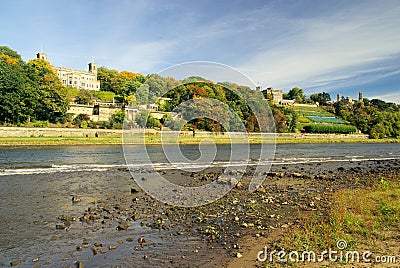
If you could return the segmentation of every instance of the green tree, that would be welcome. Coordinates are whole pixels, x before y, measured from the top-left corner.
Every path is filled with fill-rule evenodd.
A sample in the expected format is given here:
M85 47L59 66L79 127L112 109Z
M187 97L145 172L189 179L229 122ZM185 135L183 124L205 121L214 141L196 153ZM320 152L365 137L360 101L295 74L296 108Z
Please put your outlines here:
M125 111L121 109L117 109L113 115L111 117L110 121L114 123L117 123L122 124L124 121L125 115Z
M321 105L327 105L328 102L331 101L331 97L329 93L323 92L322 93L318 93L314 94L311 95L310 98L312 101L317 102Z
M136 117L135 120L139 127L143 128L146 127L147 119L149 116L150 112L147 110L143 110L139 112Z
M93 99L94 97L91 91L83 89L81 89L78 94L77 99L76 97L76 102L79 104L89 105L93 104Z
M53 122L64 121L68 105L66 90L62 85L57 76L55 71L48 62L40 59L31 60L27 63L23 61L19 54L7 47L1 45L0 50L0 122L7 123L18 124L34 120L49 121Z
M297 101L295 102L301 103L305 103L306 101L306 97L302 89L297 87L293 87L288 93L289 100L290 99Z

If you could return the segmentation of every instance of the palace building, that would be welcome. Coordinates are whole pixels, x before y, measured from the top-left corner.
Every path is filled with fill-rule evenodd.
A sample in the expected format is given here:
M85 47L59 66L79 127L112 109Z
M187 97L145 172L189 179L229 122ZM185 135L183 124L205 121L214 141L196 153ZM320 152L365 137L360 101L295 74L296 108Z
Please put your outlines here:
M97 64L92 61L89 63L89 67L88 71L75 70L70 68L60 67L54 67L60 80L64 86L74 87L78 89L93 90L100 90L100 81L97 80ZM42 59L47 61L47 55L41 52L37 54L37 58Z

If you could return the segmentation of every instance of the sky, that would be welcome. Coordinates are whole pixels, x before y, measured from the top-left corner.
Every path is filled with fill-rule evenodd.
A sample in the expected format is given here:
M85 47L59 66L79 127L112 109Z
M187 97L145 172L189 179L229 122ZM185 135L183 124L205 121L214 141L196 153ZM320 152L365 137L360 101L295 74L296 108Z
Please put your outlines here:
M97 64L111 69L124 70L146 74L159 72L174 65L195 61L210 61L233 67L264 88L272 87L286 92L296 86L302 88L307 95L321 91L329 92L334 100L337 93L356 98L360 90L369 99L375 98L400 103L400 1L379 1L303 0L241 1L237 0L223 1L150 1L114 1L92 0L85 1L29 0L0 0L0 45L5 45L20 53L24 60L32 59L42 49L48 56L48 60L55 66L61 66L84 70L93 58Z

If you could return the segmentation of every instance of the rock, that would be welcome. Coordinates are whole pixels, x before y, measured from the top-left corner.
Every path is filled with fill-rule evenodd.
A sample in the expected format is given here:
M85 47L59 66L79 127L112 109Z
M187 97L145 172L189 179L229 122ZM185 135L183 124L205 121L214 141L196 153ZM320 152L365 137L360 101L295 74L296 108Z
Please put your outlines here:
M133 242L134 240L134 239L130 237L125 239L127 240L125 241L129 242Z
M303 178L303 175L300 173L293 173L292 176L296 178Z
M78 245L76 247L77 252L78 251L82 251L82 246Z
M81 200L77 195L73 195L72 200L73 203L77 203L81 201Z
M68 215L64 216L66 215L60 215L58 218L63 221L67 221L68 222L72 221L76 221L76 218L74 216Z
M36 258L32 259L32 262L38 262L39 260L39 258Z
M96 247L92 247L92 251L94 255L97 255L98 253L98 248Z
M128 221L122 220L124 221L120 221L122 222L118 225L117 230L126 230L130 227L130 223Z
M139 193L139 190L134 188L131 188L131 194L134 194Z
M261 185L257 187L256 192L261 193L265 193L266 192L265 188Z
M242 189L243 188L243 184L240 182L239 181L236 185L237 190L238 189Z
M148 244L147 238L146 240L144 237L140 237L138 240L138 243L143 245L144 244Z
M14 260L16 261L12 261L10 264L11 266L15 266L18 265L24 261L22 260Z
M113 250L118 248L118 245L112 244L114 245L110 245L108 246L109 250Z
M236 257L239 258L243 257L243 256L239 251L237 254L236 252Z
M64 229L67 227L63 224L56 224L56 229L62 230L60 229Z
M79 261L75 262L75 264L76 268L83 268L84 266L82 262Z
M237 221L239 221L239 217L237 216L235 216L234 220Z

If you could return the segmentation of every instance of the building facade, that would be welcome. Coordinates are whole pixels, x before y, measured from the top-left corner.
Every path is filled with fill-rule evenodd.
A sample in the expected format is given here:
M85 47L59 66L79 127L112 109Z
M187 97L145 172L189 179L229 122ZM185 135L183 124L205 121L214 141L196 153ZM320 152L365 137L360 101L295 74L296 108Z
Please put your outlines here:
M89 67L88 71L75 70L70 68L60 67L54 67L61 82L65 86L73 87L79 89L92 90L96 90L96 91L100 90L100 81L97 80L97 64L93 62L89 63ZM41 52L37 54L37 58L42 59L47 61L47 55Z

